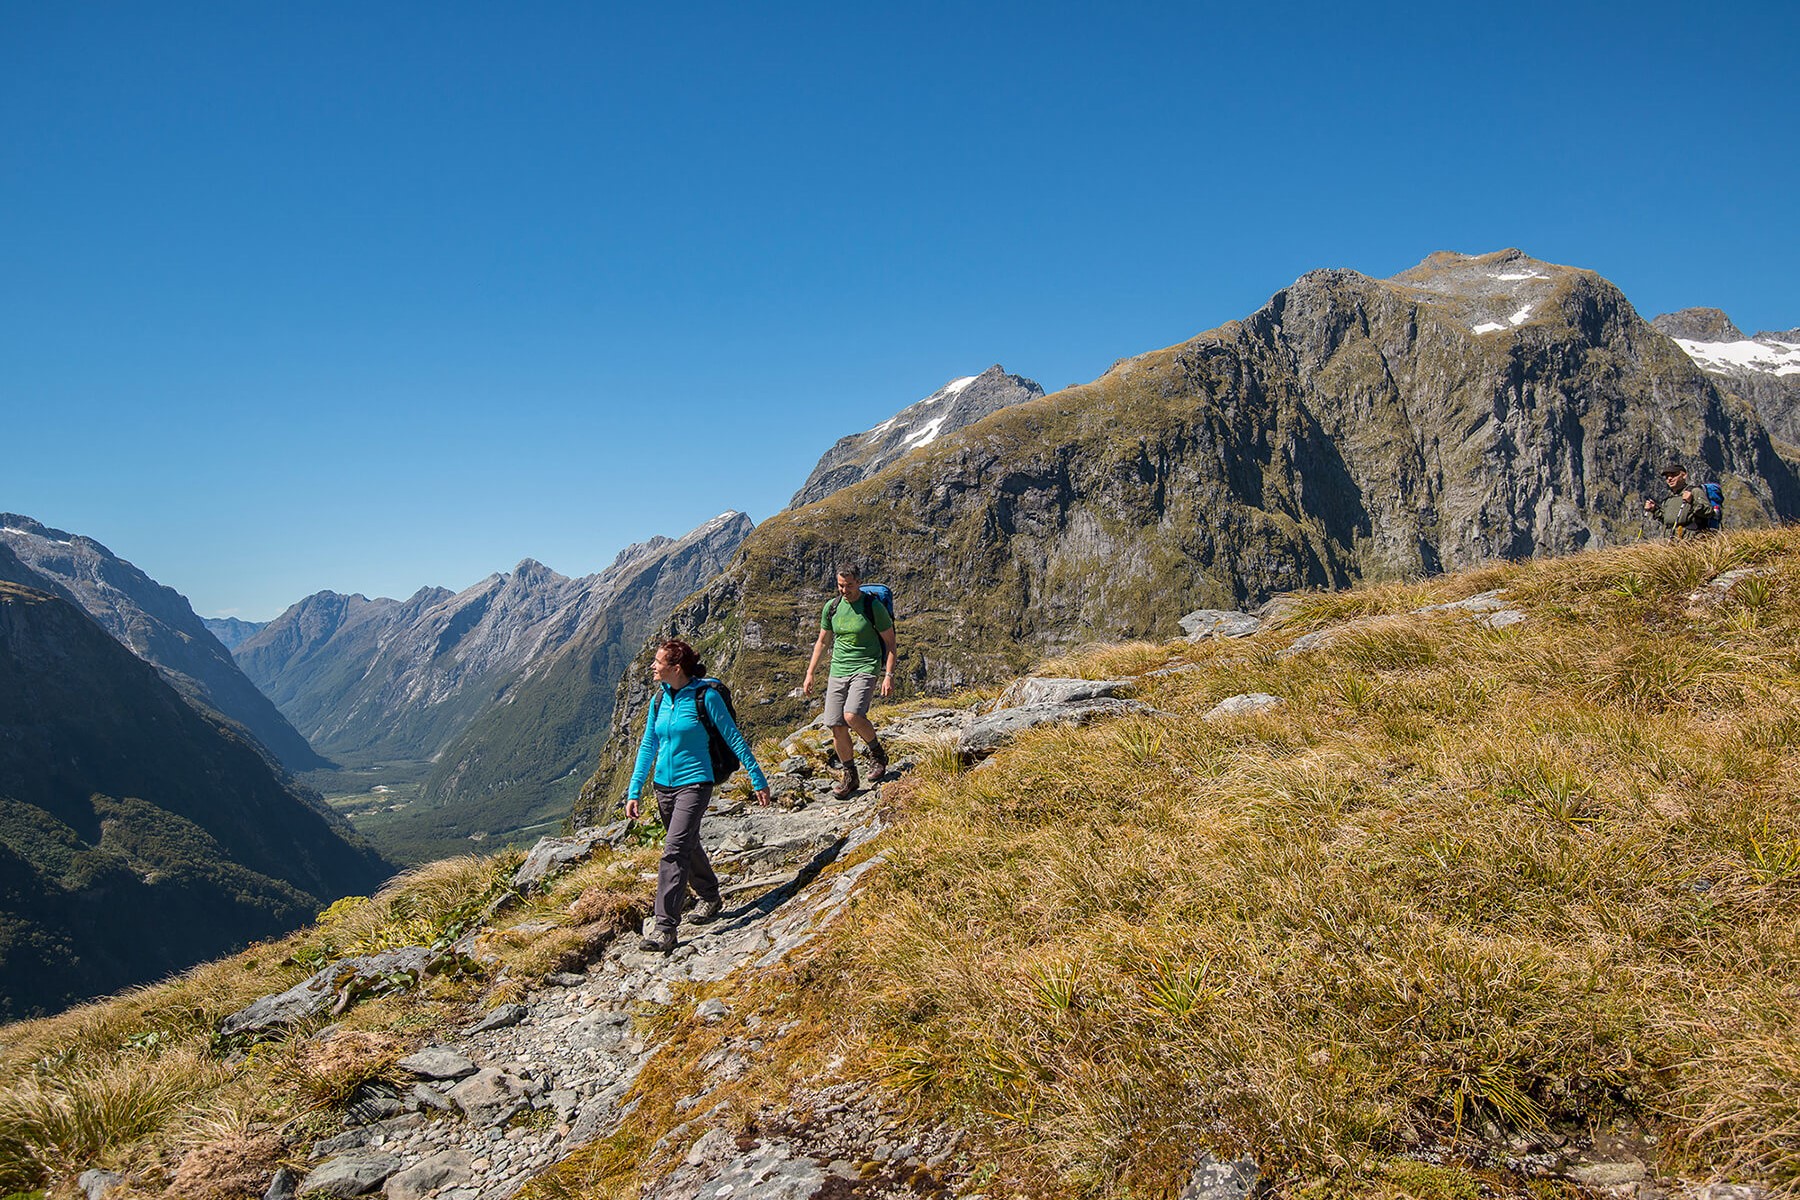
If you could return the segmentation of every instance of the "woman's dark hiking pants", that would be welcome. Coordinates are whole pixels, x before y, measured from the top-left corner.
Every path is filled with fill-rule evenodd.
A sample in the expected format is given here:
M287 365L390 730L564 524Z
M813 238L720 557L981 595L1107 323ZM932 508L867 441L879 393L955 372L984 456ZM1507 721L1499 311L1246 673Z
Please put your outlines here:
M719 901L720 884L701 843L700 824L713 790L713 784L705 783L672 788L654 785L659 813L667 831L663 854L660 862L655 902L655 920L657 928L673 932L678 926L689 884L702 901Z

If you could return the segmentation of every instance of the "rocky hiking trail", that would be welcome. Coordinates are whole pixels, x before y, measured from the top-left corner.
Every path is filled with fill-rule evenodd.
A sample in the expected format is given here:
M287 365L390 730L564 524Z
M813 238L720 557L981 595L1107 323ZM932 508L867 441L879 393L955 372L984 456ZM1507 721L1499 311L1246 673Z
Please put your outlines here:
M550 975L524 1002L496 1007L455 1037L425 1048L398 1063L418 1081L409 1091L370 1095L346 1118L366 1121L312 1147L313 1168L304 1178L277 1178L268 1196L381 1194L396 1200L489 1200L507 1196L580 1145L612 1131L629 1109L624 1097L660 1047L634 1028L644 1004L668 1006L682 984L717 982L745 965L770 967L815 936L842 910L858 880L881 861L879 855L821 878L821 874L880 832L878 787L840 801L830 798L828 778L807 791L824 795L800 810L762 809L730 799L709 812L703 828L708 850L726 880L723 913L708 926L685 924L677 948L665 955L640 950L635 936L618 936L585 972ZM624 840L626 828L619 824L539 843L514 880L522 888L534 887L555 869ZM765 1144L755 1156L765 1177L824 1178L815 1160L791 1145ZM700 1005L699 1019L717 1019L728 1010L717 1000ZM726 1175L748 1169L729 1160L718 1165Z
M523 1001L494 1007L465 1029L399 1060L411 1087L366 1086L345 1115L346 1131L314 1143L305 1175L284 1168L270 1183L266 1198L381 1195L391 1200L502 1200L577 1148L613 1132L632 1109L631 1088L663 1046L638 1028L645 1006L672 1006L685 985L715 983L739 971L773 968L829 925L885 855L856 856L882 832L881 789L910 770L914 761L900 753L886 780L841 801L831 795L832 777L792 754L770 776L779 805L763 808L732 797L716 801L703 823L703 839L723 881L724 911L712 924L683 924L676 949L664 955L639 949L637 936L618 935L584 971L548 975ZM734 1195L790 1200L852 1195L869 1197L946 1195L957 1131L903 1128L861 1084L837 1084L804 1098L813 1120L782 1119L764 1136L742 1137L716 1125L703 1130L678 1166L645 1195L655 1200ZM986 756L1024 728L1150 709L1119 695L1132 681L1035 679L1023 680L987 709L927 708L881 726L883 740L898 747L948 742L971 759ZM478 929L451 947L413 947L334 963L286 992L265 997L225 1021L224 1033L254 1035L341 1010L397 972L416 978L445 955L478 953ZM559 871L631 838L629 826L619 822L539 841L512 878L513 889L483 916L491 927L513 895L530 893ZM754 1036L740 1046L729 1042L700 1065L713 1080L733 1078L764 1045ZM709 998L692 1013L698 1021L721 1021L730 1011L725 1001ZM678 1104L703 1126L711 1114L703 1092ZM104 1196L106 1180L95 1178L89 1195ZM815 724L789 737L788 749Z

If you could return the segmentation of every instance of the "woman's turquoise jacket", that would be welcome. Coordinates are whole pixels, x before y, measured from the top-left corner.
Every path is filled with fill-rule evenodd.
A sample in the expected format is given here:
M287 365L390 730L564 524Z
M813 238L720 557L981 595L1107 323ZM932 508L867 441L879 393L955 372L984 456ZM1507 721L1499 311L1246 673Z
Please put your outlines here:
M703 694L709 718L748 772L753 786L759 790L767 788L767 780L716 687L700 688L700 684L714 681L694 679L677 691L659 683L661 694L647 723L626 797L638 799L654 764L654 782L667 788L714 782L707 734L695 710L696 697Z

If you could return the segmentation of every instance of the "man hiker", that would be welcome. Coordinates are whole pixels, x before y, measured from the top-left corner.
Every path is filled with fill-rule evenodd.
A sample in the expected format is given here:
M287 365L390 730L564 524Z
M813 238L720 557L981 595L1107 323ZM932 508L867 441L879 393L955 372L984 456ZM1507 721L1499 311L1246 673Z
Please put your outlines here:
M1675 460L1666 464L1661 473L1669 494L1664 500L1645 499L1645 513L1657 518L1668 530L1672 538L1689 537L1713 531L1716 527L1716 511L1705 485L1690 484L1686 467Z
M867 716L880 670L879 692L884 698L892 694L896 649L892 615L879 598L861 591L859 570L845 565L836 572L837 596L827 601L821 613L820 630L802 686L802 695L809 695L819 661L829 638L831 649L824 713L825 722L831 729L837 756L845 772L832 794L841 799L853 794L860 786L851 738L852 729L868 748L873 767L871 782L879 781L888 769L888 756Z

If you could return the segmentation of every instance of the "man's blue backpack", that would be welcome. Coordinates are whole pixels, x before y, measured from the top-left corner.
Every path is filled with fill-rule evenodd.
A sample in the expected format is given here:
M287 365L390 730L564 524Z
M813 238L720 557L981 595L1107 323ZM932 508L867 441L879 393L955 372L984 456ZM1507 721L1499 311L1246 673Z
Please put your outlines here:
M717 689L735 725L736 716L730 688L720 680L713 678L695 679L696 688L694 698L697 718L707 733L714 785L723 784L741 765L736 753L717 728L705 705L705 692L709 689ZM660 687L651 708L650 721L654 724L662 695Z
M897 621L891 588L884 584L861 584L858 607L866 620L873 624L873 616L872 601L879 600L888 613L891 621ZM834 596L827 611L826 620L828 624L835 616L841 597Z
M1708 528L1715 529L1720 527L1722 520L1723 494L1721 486L1715 482L1707 482L1700 485L1704 495L1709 510L1707 520Z

